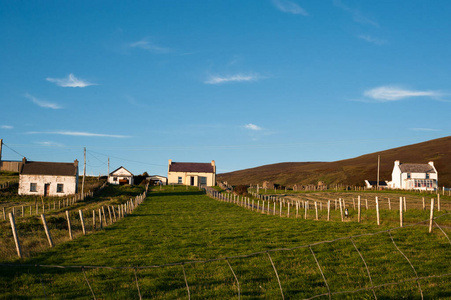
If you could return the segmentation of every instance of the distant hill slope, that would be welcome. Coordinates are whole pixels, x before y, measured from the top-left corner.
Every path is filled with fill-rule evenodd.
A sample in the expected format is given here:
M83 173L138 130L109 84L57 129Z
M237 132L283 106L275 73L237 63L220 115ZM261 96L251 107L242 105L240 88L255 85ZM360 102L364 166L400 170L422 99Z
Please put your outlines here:
M307 185L308 184L317 184L319 180L327 184L342 184L363 186L365 179L370 180L376 180L377 174L377 156L381 155L380 180L391 180L391 175L395 160L400 160L401 163L426 163L433 161L439 175L439 186L451 187L451 136L442 138L365 155L350 159L332 162L290 162L267 165L254 168L225 173L217 175L217 180L222 181L227 181L230 185L247 184L261 184L265 181L269 181L275 183L287 186L292 186L295 184Z

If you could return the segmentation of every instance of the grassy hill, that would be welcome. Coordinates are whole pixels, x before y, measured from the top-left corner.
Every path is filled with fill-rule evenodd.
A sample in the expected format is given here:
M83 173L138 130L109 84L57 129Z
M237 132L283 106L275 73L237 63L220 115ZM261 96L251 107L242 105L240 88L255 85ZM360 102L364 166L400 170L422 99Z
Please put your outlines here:
M295 184L317 184L319 180L329 184L342 184L363 186L365 179L370 180L376 180L377 174L377 157L379 154L381 158L380 175L380 180L391 180L391 174L395 160L399 160L403 163L426 163L433 161L439 175L439 186L451 187L451 136L443 138L373 153L350 159L332 162L290 162L267 165L254 168L225 173L217 175L217 180L222 181L226 181L230 184L234 185L243 184L262 184L264 180L287 186L292 186Z

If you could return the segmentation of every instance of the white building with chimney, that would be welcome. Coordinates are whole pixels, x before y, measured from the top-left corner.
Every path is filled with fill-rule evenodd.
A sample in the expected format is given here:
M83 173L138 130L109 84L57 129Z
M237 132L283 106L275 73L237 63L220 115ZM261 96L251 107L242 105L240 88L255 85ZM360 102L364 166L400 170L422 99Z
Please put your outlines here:
M428 190L436 190L438 186L438 173L432 161L427 164L402 163L398 160L394 162L394 168L392 172L392 180L389 184L389 187L395 189L405 189Z
M216 183L216 170L215 161L213 160L209 163L176 162L172 162L172 160L169 160L168 167L168 184L175 184L195 186L214 186Z

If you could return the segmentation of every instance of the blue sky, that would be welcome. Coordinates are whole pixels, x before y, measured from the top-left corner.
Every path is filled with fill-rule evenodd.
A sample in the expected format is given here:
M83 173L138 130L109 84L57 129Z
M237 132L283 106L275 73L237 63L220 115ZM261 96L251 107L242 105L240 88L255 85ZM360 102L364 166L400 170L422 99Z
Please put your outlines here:
M208 162L215 159L219 173L286 161L334 161L450 135L451 29L451 1L310 0L195 1L0 1L0 138L4 139L3 160L20 160L22 155L34 161L83 161L83 147L87 148L87 174L107 174L107 157L110 156L110 171L122 165L134 173L167 174L167 161Z

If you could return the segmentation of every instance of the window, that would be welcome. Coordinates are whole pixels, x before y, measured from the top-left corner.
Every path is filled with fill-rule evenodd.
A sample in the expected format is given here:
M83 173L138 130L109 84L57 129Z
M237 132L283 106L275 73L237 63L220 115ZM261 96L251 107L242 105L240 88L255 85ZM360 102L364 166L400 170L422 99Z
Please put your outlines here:
M429 179L429 173L426 173L426 179Z
M178 177L178 184L182 184L182 177Z
M200 177L200 184L202 185L206 185L207 183L207 177Z
M37 192L37 183L30 183L30 192Z
M62 184L57 184L57 193L62 193L65 191L63 189L64 185Z
M407 173L407 178L410 179L411 178L411 174L409 173Z
M117 177L113 177L113 181L117 181Z

